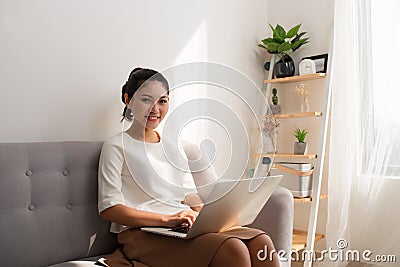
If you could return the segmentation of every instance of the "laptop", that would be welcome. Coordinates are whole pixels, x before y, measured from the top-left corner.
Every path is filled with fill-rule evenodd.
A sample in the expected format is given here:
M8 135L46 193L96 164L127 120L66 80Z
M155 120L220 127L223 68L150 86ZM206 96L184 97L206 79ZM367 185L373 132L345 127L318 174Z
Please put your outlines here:
M190 239L206 233L219 232L235 227L248 225L253 222L273 192L282 179L282 175L271 176L251 178L238 180L225 180L217 182L204 205L193 224L190 228L186 227L177 227L173 228L159 227L142 227L141 230L144 231L184 239Z

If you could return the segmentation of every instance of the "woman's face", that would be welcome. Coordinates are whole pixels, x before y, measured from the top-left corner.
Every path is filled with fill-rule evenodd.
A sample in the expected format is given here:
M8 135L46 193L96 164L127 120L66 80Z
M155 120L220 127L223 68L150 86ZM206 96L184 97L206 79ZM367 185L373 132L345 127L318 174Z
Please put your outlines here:
M167 113L169 108L169 99L167 90L161 82L157 81L150 81L144 83L134 95L129 103L129 107L132 111L134 118L134 123L138 123L145 128L153 130L158 126L163 119Z

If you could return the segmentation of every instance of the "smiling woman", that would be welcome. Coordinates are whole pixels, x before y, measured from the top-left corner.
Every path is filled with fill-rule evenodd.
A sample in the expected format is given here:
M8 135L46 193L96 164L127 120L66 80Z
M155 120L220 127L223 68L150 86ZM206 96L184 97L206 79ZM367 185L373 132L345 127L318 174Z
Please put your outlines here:
M267 247L269 251L275 250L271 238L261 230L238 226L216 233L207 233L191 239L180 239L143 232L139 228L146 226L176 227L184 225L191 227L203 205L203 200L197 191L194 176L204 180L216 176L211 165L201 171L190 168L189 159L194 158L192 154L200 149L186 142L177 142L167 136L158 134L156 129L167 114L169 107L169 85L163 75L153 70L137 68L130 73L129 78L122 89L122 100L125 104L124 118L132 122L129 129L108 139L103 145L99 163L99 174L98 207L100 215L111 223L111 232L118 234L118 240L123 253L119 250L111 256L107 257L107 265L112 266L120 266L121 260L128 264L132 261L138 261L150 266L263 266L279 266L279 260L275 252L267 261L260 261L255 258L260 248ZM117 257L123 254L127 258ZM179 158L185 154L187 158Z
M159 142L160 138L154 130L164 118L169 109L169 92L168 83L162 75L150 70L138 68L132 71L128 81L123 87L122 93L122 97L125 104L124 113L124 117L129 120L133 120L132 125L127 132L129 134L136 139L148 142ZM146 80L144 79L151 75L150 79Z
M128 79L122 88L122 93L121 97L124 104L128 104L131 99L138 89L147 81L147 83L154 81L158 81L163 85L167 95L169 95L169 86L167 81L164 76L153 70L140 68L136 68L131 71ZM123 116L128 120L132 120L132 114L128 110L126 105L124 109Z

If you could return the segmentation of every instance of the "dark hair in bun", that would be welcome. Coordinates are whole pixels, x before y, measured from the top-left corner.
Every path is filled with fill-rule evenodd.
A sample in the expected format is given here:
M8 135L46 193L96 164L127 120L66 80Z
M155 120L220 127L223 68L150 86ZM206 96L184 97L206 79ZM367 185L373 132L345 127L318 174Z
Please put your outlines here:
M122 87L122 91L121 98L123 103L126 104L124 95L128 93L128 98L131 99L136 92L141 86L144 82L149 81L159 81L164 85L169 95L169 86L168 82L164 76L160 73L152 69L140 68L139 67L132 70L129 76L128 80ZM123 117L129 120L133 119L130 109L129 111L125 105L123 113Z

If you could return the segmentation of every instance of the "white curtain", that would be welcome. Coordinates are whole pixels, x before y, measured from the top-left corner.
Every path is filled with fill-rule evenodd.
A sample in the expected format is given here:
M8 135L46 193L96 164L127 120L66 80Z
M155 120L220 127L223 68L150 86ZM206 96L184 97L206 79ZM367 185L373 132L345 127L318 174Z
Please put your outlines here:
M328 207L328 219L326 235L327 248L335 249L344 255L343 260L331 260L328 266L345 266L353 256L346 256L346 250L359 250L360 261L383 266L399 266L400 262L400 121L400 101L399 70L400 58L398 50L399 43L399 0L335 0L334 36L332 53L331 80L332 103L331 110L331 128L329 144ZM387 256L386 260L392 255L397 256L397 262L393 263L373 261L383 259L380 255Z

